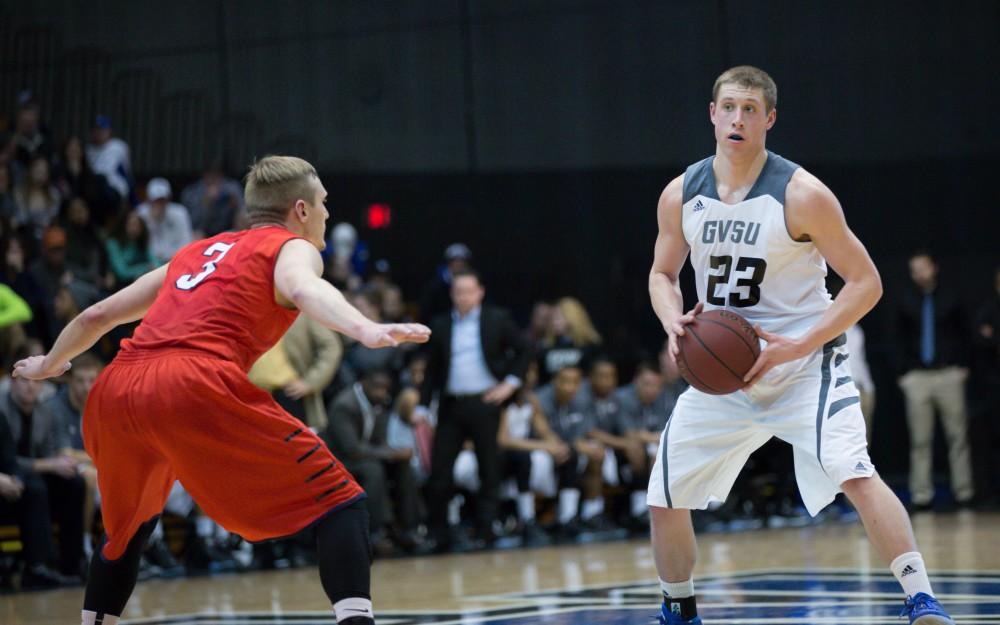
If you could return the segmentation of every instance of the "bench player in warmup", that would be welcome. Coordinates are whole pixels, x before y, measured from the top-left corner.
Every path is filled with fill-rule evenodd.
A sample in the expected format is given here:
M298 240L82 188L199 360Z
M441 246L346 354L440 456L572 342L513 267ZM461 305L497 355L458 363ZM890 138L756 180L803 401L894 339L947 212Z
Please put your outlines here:
M82 625L116 625L135 584L140 555L175 480L179 479L205 512L226 528L252 541L284 537L315 524L321 582L341 625L373 625L370 580L369 524L364 492L317 436L249 381L246 372L254 362L282 336L300 312L373 348L428 340L430 329L418 324L376 324L363 317L321 274L328 195L312 165L296 157L268 156L253 165L246 178L246 204L251 227L245 231L225 233L186 245L168 264L145 275L130 286L85 310L64 329L48 354L16 362L13 375L39 380L63 374L72 360L115 326L142 319L132 338L123 341L120 353L95 382L84 412L85 445L97 468L107 537L91 561L82 614Z
M875 305L882 293L880 277L864 246L848 228L837 198L815 176L764 148L767 131L775 124L777 89L772 79L760 69L742 65L726 71L715 82L709 111L717 143L715 155L694 164L665 187L658 204L658 231L649 283L651 303L669 337L671 356L677 358L677 339L701 308L730 308L747 318L767 344L746 377L744 390L718 397L690 389L681 396L663 432L648 490L655 560L664 597L659 623L699 625L692 578L697 548L689 511L725 499L749 455L775 435L794 447L796 481L807 508L814 516L842 490L858 511L872 545L890 566L906 595L903 615L917 625L954 625L935 598L904 507L876 473L868 455L858 392L849 375L845 331ZM678 277L689 252L696 277L699 303L685 315ZM824 283L827 262L847 283L832 302Z

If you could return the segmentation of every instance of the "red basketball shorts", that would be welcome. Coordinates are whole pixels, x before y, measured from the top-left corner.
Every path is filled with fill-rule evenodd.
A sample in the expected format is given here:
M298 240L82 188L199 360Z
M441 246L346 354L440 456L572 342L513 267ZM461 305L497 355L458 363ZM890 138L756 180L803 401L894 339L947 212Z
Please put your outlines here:
M85 446L97 467L103 518L108 538L102 554L111 561L121 556L140 525L160 513L175 480L179 480L207 515L229 530L253 542L294 534L329 512L364 497L364 491L316 435L301 422L281 409L268 393L254 386L237 365L195 352L161 351L122 354L104 370L90 393L83 420Z

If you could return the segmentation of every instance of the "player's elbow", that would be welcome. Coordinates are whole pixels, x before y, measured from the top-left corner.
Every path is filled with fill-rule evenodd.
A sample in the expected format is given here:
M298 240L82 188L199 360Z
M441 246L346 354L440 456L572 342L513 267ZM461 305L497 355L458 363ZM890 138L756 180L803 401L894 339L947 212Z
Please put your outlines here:
M879 274L876 272L873 278L873 294L874 302L877 303L881 298L884 292L883 285Z
M881 298L884 291L880 275L877 270L871 273L868 282L868 291L871 307L874 307Z
M90 306L80 313L76 319L79 324L89 331L100 332L104 328L111 324L111 317L107 305L103 302L99 302Z
M653 267L650 272L648 280L648 287L651 293L661 286L672 286L675 282L675 277L655 267Z

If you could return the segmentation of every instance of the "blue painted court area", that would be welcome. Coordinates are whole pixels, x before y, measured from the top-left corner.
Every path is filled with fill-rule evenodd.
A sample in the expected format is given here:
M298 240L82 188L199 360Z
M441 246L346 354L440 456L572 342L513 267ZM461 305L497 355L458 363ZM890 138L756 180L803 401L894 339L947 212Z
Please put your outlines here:
M699 611L706 625L873 625L906 623L898 617L902 606L899 587L890 575L868 576L846 571L769 570L707 577L698 580ZM657 609L657 585L645 582L534 593L516 593L474 597L477 604L494 604L489 609L414 613L378 612L378 625L647 625L653 623ZM958 623L1000 625L1000 572L952 572L939 574L932 580L936 593ZM335 621L329 613L244 613L183 615L130 621L150 625L330 625Z

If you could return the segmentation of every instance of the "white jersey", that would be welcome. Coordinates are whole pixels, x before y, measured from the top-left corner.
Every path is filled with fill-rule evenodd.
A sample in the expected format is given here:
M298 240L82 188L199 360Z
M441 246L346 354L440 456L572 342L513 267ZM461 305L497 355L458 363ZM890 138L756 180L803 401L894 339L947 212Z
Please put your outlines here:
M767 152L767 161L747 196L737 204L725 204L719 199L712 165L715 157L710 157L692 165L686 170L683 188L682 229L691 251L691 261L695 271L698 296L707 309L730 309L768 331L795 338L806 333L830 305L831 298L825 286L826 262L813 243L795 241L788 232L784 210L786 186L799 166L771 152Z
M702 509L714 501L724 501L749 455L774 436L792 444L797 484L808 511L815 515L834 498L845 481L875 474L868 452L858 390L852 381L846 337L841 335L807 356L776 366L751 388L724 395L709 395L691 387L681 395L663 432L646 494L649 506ZM764 168L744 200L731 206L720 202L712 168L713 157L688 167L684 178L682 224L696 274L699 299L710 309L729 308L771 332L797 338L809 330L832 303L825 286L826 263L812 242L794 242L787 230L784 211L785 189L798 166L768 151Z
M532 419L534 412L534 405L530 402L522 404L511 403L506 409L506 413L507 435L514 439L527 439L532 438Z

